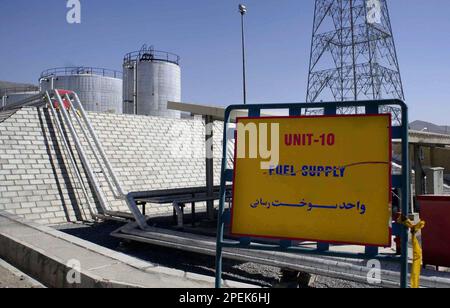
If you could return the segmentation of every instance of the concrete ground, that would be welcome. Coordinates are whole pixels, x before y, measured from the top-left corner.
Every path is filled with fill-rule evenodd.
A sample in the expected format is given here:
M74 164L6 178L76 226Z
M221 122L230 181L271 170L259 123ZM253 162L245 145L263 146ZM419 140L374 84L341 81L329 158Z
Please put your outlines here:
M111 237L110 233L124 225L122 223L114 222L105 222L100 224L88 225L74 224L58 226L57 229L68 234L72 235L99 245L157 265L184 271L213 277L215 272L215 260L213 257L146 244L140 243L124 243L119 239ZM230 260L224 260L224 279L266 287L272 287L276 286L281 273L280 269L272 267L248 262L246 263ZM311 288L367 288L372 286L362 284L319 276L314 279L309 286Z
M0 260L0 289L3 288L45 288L42 285L26 275L17 269L13 267L1 259Z

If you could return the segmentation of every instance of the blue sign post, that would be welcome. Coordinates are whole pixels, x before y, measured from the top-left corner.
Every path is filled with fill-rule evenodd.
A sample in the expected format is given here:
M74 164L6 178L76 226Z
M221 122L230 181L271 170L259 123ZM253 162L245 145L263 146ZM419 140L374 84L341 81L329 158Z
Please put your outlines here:
M400 285L403 289L408 287L408 228L397 223L394 228L394 235L401 237L401 253L397 256L380 255L377 247L365 247L365 254L347 253L330 251L330 243L318 243L315 249L294 246L291 241L280 239L277 246L272 245L255 244L251 238L231 239L224 239L225 224L229 220L230 212L225 208L226 202L227 185L234 182L234 170L229 168L227 155L230 151L230 147L227 133L232 120L230 115L234 111L248 111L248 116L255 118L261 117L261 110L278 110L282 109L289 110L289 115L299 117L307 110L316 109L322 109L325 116L337 115L340 108L356 108L360 113L370 115L380 114L380 108L387 106L401 109L402 118L392 124L392 139L401 140L402 146L402 175L392 175L392 188L401 190L400 203L401 214L405 216L409 215L410 185L409 178L410 178L408 130L408 106L400 100L382 100L380 101L368 101L333 103L313 103L279 104L239 105L229 106L225 112L225 124L223 144L223 156L221 176L221 186L217 236L216 269L216 288L220 288L222 281L222 261L224 248L236 248L256 250L267 250L303 254L360 259L374 259L394 261L401 263L401 278Z

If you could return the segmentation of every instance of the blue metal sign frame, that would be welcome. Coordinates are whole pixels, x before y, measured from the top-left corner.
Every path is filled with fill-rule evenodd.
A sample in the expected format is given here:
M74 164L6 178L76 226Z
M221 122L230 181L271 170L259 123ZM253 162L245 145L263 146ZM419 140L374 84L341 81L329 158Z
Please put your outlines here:
M261 110L278 110L282 109L289 110L289 116L301 116L303 110L322 109L326 116L337 114L340 108L355 108L364 109L361 114L380 114L380 108L384 106L391 106L401 109L401 123L392 123L392 139L401 140L402 148L402 175L393 175L392 182L392 188L401 189L400 205L401 213L407 216L409 212L410 188L409 182L410 174L408 129L408 107L402 100L381 100L379 101L372 101L316 103L272 104L244 105L233 105L228 107L225 112L225 124L223 144L223 157L222 161L220 201L218 218L216 262L216 288L220 288L222 283L222 264L224 248L237 248L285 252L323 256L359 259L374 259L394 261L401 263L401 274L400 284L401 288L408 288L408 230L405 226L396 224L394 234L401 237L401 254L397 256L380 255L377 247L366 247L364 254L336 252L330 251L330 244L324 243L317 243L317 249L304 248L293 246L291 241L280 240L278 245L272 245L253 244L251 238L244 238L237 240L226 240L224 236L225 224L229 218L229 213L225 210L226 200L226 185L233 182L233 170L228 168L227 161L227 155L229 148L227 132L231 123L231 112L236 111L248 111L248 117L261 117Z

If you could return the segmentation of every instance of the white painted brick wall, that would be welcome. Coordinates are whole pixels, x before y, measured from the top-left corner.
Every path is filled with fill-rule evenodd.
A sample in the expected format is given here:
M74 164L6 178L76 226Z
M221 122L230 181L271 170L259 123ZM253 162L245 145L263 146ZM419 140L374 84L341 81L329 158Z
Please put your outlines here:
M0 210L5 210L43 224L55 224L91 218L83 196L80 183L78 182L52 118L46 109L24 108L8 117L0 115L0 152ZM205 185L204 137L205 131L204 122L197 120L185 120L138 116L89 113L92 124L98 135L113 166L127 192L201 186ZM220 179L220 158L222 150L222 123L215 123L214 131L215 171L215 181L218 186ZM112 209L118 211L128 211L125 202L115 199L105 179L100 175L100 181ZM168 214L173 211L169 206L150 206L147 214ZM95 170L100 171L92 152L87 151ZM84 179L84 184L88 182L79 159L76 155L78 165ZM67 138L73 147L73 152L77 153L71 138ZM88 150L88 143L81 137L84 147ZM95 200L90 189L91 201Z

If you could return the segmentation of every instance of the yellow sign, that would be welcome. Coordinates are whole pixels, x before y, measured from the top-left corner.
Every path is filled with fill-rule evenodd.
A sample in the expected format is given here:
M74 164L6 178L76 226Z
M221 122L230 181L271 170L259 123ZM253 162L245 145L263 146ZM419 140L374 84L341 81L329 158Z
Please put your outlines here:
M352 115L346 116L295 117L238 118L235 162L232 216L232 234L238 236L314 241L332 243L380 246L391 246L391 115Z

